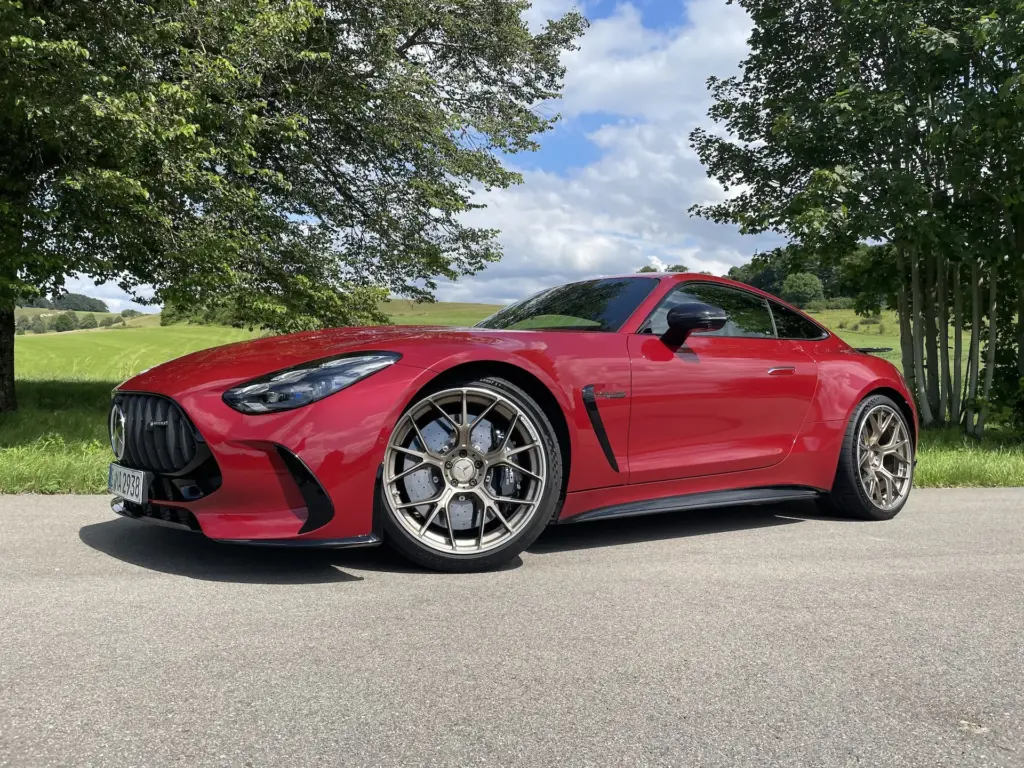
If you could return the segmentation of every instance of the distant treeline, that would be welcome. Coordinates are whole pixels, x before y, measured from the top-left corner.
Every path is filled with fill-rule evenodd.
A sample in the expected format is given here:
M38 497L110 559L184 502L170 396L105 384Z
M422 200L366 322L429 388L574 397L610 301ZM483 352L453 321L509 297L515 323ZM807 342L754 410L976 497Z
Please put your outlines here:
M51 299L44 297L38 297L21 301L16 304L17 307L26 308L36 308L90 312L97 312L108 313L109 309L105 302L99 299L75 293L67 293Z

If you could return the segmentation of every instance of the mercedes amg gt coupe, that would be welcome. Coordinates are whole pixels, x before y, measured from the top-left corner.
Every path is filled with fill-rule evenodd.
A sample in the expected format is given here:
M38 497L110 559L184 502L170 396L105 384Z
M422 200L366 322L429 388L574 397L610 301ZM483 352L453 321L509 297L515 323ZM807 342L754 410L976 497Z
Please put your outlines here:
M688 274L647 274L589 280L551 288L497 312L472 328L424 327L345 328L270 337L197 352L150 369L121 384L113 394L109 423L114 460L108 472L115 513L199 532L215 540L301 547L349 547L387 543L422 566L445 571L487 570L513 559L550 525L719 506L815 499L833 514L876 520L892 518L904 507L911 489L918 427L913 400L897 368L884 360L855 350L807 316L764 292L724 279Z

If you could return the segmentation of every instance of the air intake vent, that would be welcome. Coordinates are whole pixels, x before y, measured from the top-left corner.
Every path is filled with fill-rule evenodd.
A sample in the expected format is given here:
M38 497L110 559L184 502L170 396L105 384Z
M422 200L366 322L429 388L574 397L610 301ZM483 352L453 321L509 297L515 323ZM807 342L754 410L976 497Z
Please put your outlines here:
M124 452L118 461L128 467L166 475L180 475L192 469L209 457L209 450L191 422L178 405L168 398L158 395L135 393L123 393L115 396L112 408L121 408L125 421Z

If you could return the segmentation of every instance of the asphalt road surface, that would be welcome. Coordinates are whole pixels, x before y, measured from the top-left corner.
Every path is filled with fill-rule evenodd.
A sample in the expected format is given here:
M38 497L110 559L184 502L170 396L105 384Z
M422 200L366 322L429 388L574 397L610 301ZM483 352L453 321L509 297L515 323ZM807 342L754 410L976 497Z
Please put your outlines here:
M194 535L112 517L104 497L0 497L0 765L181 766L742 766L1024 766L1024 490L916 491L904 513L888 524L816 519L807 505L733 509L553 528L510 569L483 575L441 575L415 570L385 551L294 552L214 544Z

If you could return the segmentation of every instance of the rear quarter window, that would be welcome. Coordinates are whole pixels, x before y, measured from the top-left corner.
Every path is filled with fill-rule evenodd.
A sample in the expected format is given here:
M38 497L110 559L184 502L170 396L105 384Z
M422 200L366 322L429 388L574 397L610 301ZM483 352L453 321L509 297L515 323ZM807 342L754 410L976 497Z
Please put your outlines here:
M819 340L827 338L828 334L824 329L795 312L773 301L770 305L777 333L779 339L794 340Z

